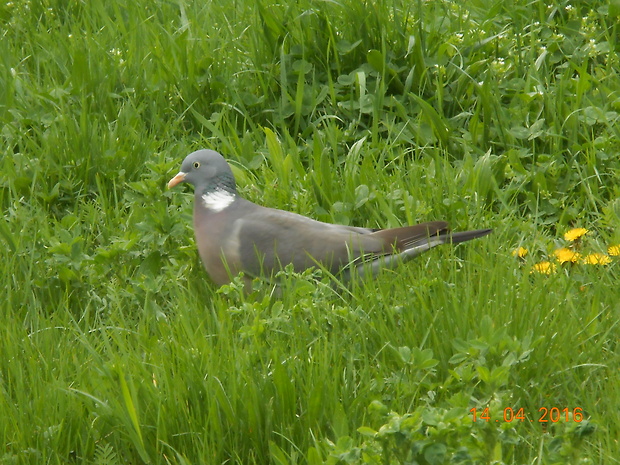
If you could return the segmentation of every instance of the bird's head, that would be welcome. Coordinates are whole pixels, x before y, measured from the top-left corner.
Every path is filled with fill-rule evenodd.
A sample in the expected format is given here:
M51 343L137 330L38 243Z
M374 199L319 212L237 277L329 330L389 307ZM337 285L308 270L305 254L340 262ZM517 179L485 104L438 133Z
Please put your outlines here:
M182 163L180 172L169 181L168 188L172 188L182 182L186 182L193 185L196 191L200 195L218 190L224 190L232 193L236 193L236 186L233 174L229 165L222 155L212 150L206 150L202 149L194 152L188 155Z

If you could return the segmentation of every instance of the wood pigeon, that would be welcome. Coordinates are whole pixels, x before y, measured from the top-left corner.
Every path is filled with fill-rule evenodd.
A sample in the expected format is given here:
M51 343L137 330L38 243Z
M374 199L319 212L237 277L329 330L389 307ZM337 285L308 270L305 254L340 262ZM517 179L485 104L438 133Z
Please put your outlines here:
M194 186L194 228L199 253L208 274L217 285L229 283L239 272L243 272L246 285L255 277L261 276L269 278L290 263L297 273L318 265L344 280L348 280L352 271L359 276L374 275L382 268L391 268L441 244L463 242L490 234L491 229L484 229L451 233L446 222L435 221L391 229L373 229L324 223L295 213L261 206L239 197L231 168L222 155L212 150L198 150L187 156L181 166L180 172L169 181L168 189L186 181Z

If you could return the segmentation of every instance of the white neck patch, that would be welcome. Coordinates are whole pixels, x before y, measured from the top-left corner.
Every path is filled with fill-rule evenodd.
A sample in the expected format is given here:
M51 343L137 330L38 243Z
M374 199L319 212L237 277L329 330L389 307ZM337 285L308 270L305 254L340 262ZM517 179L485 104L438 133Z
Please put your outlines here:
M219 212L223 210L229 206L235 199L235 195L229 192L222 189L218 189L208 194L203 194L202 196L203 204L207 210L214 212Z

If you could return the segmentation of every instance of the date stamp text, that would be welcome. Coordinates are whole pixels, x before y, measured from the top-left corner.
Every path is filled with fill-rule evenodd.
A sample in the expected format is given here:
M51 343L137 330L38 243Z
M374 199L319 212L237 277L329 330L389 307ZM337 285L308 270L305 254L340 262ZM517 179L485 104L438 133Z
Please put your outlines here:
M542 407L538 409L538 414L532 415L528 415L523 408L514 409L510 407L503 408L503 416L496 418L492 418L488 407L481 409L473 408L469 410L473 417L473 422L480 421L510 422L517 421L523 422L526 421L542 423L575 422L581 422L583 419L583 408L577 407L572 409L555 407L548 408Z

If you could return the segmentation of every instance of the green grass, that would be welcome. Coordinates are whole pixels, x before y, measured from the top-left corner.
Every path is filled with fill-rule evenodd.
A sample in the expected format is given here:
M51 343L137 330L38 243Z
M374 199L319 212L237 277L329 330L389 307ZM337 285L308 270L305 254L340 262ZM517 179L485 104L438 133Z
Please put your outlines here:
M591 230L575 247L584 255L620 243L619 79L618 2L464 2L344 1L122 2L11 2L0 5L0 206L1 293L0 376L0 464L181 464L510 463L618 463L620 428L620 305L618 257L607 265L558 265L554 274L530 273L533 265L567 244L561 235L574 226ZM492 236L454 248L446 247L339 293L317 272L284 276L281 297L263 282L251 296L243 295L239 281L219 290L210 284L197 256L191 226L191 194L164 189L187 153L204 146L218 150L231 160L243 195L256 202L333 222L381 228L444 218L457 230L494 227ZM538 409L555 407L572 415L543 426ZM507 408L523 408L528 420L503 421ZM480 414L488 406L492 421L472 421L472 407ZM518 245L530 250L523 260L511 255Z

